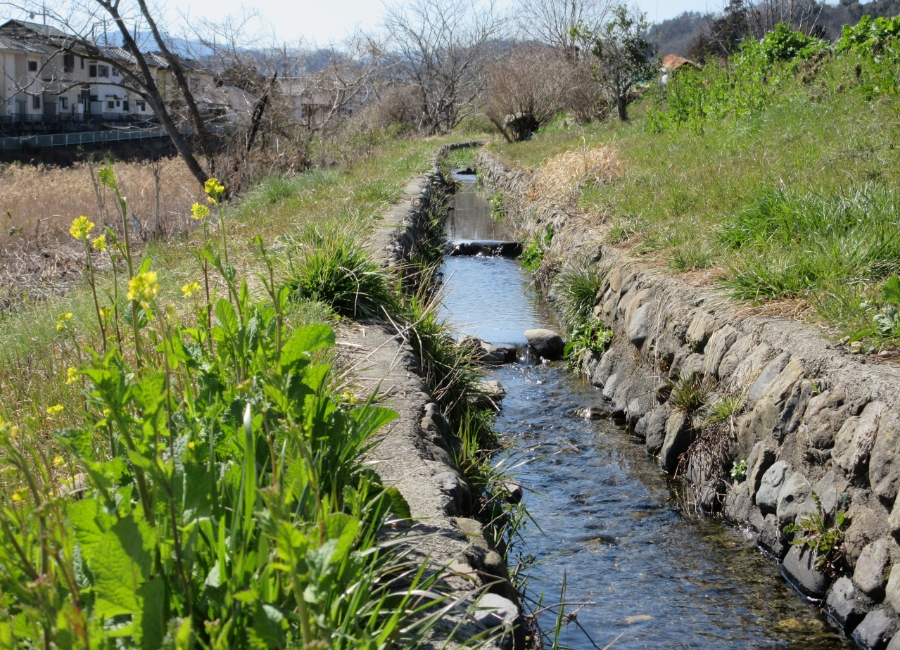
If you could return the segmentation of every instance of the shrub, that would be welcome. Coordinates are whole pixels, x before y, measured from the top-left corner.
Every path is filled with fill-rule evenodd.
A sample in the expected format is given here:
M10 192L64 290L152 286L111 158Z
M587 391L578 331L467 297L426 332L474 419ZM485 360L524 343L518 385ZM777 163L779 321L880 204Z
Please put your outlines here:
M844 530L847 524L846 514L842 509L832 515L825 511L819 495L813 492L812 496L817 509L813 512L801 515L797 523L786 526L784 530L788 534L801 533L798 537L791 541L792 545L807 545L815 555L816 568L833 578L843 567L845 563Z
M293 298L325 302L340 316L359 318L384 316L384 310L392 307L394 300L389 275L369 258L355 234L350 231L350 227L342 228L324 225L311 225L304 229L290 241L290 277L287 283Z

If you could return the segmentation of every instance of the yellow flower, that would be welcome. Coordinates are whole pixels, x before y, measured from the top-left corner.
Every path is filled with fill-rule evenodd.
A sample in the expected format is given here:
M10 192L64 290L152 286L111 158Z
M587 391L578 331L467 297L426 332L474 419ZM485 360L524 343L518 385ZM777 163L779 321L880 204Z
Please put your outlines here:
M94 249L101 252L107 250L108 246L106 236L107 235L103 234L92 240L92 245Z
M56 327L57 331L61 331L67 328L67 324L73 317L73 313L70 312L59 315Z
M109 418L111 415L111 411L109 408L105 407L102 409L102 413L104 417L105 418Z
M76 367L68 367L67 370L67 375L66 384L71 384L77 381L78 375Z
M215 178L211 178L206 181L204 188L206 194L211 198L210 202L216 204L220 201L225 190L225 187Z
M72 222L69 233L76 239L81 240L87 239L88 235L94 229L95 224L89 220L86 216L80 216Z
M108 321L112 311L110 307L106 306L99 309L100 316L104 321Z
M208 207L196 201L192 206L191 210L192 214L192 218L195 220L202 220L206 218L211 214Z
M191 298L194 294L198 292L202 289L201 285L197 282L191 282L183 285L181 289L183 294L185 298Z
M23 499L21 495L18 491L17 491L13 493L11 497L13 502L20 503Z
M59 467L65 464L65 460L60 456L55 456L52 462L55 467Z
M54 417L58 415L64 411L64 407L60 404L56 404L47 408L46 412L50 417Z
M157 281L157 273L150 271L136 275L129 282L129 290L126 296L128 300L141 301L141 306L146 309L148 305L148 301L153 299L158 292L159 288Z
M188 444L188 447L192 450L194 450L196 447L195 443L192 441L191 440Z

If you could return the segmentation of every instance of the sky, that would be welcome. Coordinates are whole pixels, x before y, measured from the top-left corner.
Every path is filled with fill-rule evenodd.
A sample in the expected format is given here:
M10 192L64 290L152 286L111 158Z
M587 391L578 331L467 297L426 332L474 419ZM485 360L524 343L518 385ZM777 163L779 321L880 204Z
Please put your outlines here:
M295 42L300 39L321 45L342 40L357 28L370 29L377 27L383 12L383 4L378 0L256 0L252 3L238 0L169 0L169 12L177 4L178 10L194 15L213 16L226 14L241 15L242 6L252 6L261 14L262 22L257 24L259 30L267 34L273 34L278 41ZM638 4L651 21L664 20L689 10L705 11L718 9L726 0L638 0ZM514 0L500 0L497 6L511 6Z

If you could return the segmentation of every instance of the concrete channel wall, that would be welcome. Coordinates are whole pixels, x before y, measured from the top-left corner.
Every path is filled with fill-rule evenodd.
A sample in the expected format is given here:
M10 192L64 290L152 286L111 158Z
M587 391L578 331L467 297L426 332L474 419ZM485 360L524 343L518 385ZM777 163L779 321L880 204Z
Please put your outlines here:
M471 489L454 461L454 451L459 449L460 441L441 414L427 388L409 340L402 328L388 322L356 322L343 330L338 341L342 364L349 370L360 397L377 390L385 399L383 405L398 412L399 418L387 426L370 458L385 483L397 487L409 504L413 523L404 541L413 559L429 561L430 572L441 572L440 589L445 596L443 620L434 632L433 647L457 648L453 640L482 639L506 631L504 635L482 648L522 648L524 637L518 595L509 579L504 558L490 545L480 523L473 518L474 508ZM400 203L391 208L370 240L374 256L386 266L401 264L424 235L430 206L445 190L444 180L436 163L432 171L409 182Z
M706 404L730 395L744 404L731 421L718 425L718 438L725 446L724 458L710 471L710 455L701 449L681 471L695 483L699 506L752 531L759 546L781 563L783 575L807 596L818 601L861 647L900 649L900 585L900 498L900 371L896 365L831 344L816 327L783 318L768 317L729 300L714 289L692 286L603 242L603 229L558 206L529 201L530 174L510 167L484 150L479 153L478 171L487 187L513 197L516 213L509 216L524 233L542 232L548 223L555 228L550 252L562 259L584 258L608 269L593 312L615 332L608 351L582 359L581 371L645 444L650 457L669 473L677 470L679 458L698 437L697 423L673 406L669 382L693 374L711 387ZM785 527L816 511L815 496L832 516L843 509L849 522L843 530L845 563L836 576L817 570L815 554L804 544L793 545ZM747 460L746 479L738 481L727 475L734 461Z

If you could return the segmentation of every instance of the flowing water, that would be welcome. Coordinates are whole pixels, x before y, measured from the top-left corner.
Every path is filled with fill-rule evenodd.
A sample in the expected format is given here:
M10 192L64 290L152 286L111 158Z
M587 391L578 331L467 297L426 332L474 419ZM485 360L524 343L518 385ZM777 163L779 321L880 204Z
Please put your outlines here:
M488 371L488 379L500 380L507 393L495 425L513 461L530 460L515 472L525 491L524 502L534 522L526 526L523 542L513 549L509 561L528 560L531 596L543 595L544 605L560 602L562 585L566 583L565 602L590 604L567 606L566 611L577 610L577 622L567 626L560 642L578 650L604 646L621 634L613 650L640 648L751 648L774 647L822 649L852 646L814 605L809 604L784 581L775 562L761 554L744 532L716 520L683 514L678 507L678 484L657 468L642 444L624 429L607 420L586 420L573 415L577 408L601 403L601 394L558 362L546 364L512 364ZM524 343L524 329L543 326L558 327L553 314L514 259L451 256L445 260L445 316L459 331L495 343ZM462 183L447 231L450 239L502 239L507 233L490 218L490 204L475 191L474 178L457 177ZM555 615L550 611L541 618L542 629L554 629Z

